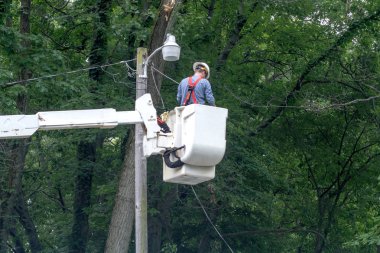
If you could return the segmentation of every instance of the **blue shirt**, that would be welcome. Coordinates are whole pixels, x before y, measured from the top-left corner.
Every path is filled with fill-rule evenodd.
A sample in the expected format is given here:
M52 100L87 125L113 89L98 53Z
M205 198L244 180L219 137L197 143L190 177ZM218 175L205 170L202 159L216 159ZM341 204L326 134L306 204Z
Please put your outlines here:
M206 79L201 79L195 87L193 91L195 95L198 104L205 104L207 100L209 105L215 106L215 100L212 91L210 82ZM188 78L184 78L180 83L178 87L177 99L178 103L182 106L184 102L186 95L188 91L189 82ZM194 83L199 77L200 76L194 75L192 77L192 82ZM193 104L193 100L191 96L190 97L188 105L189 104Z

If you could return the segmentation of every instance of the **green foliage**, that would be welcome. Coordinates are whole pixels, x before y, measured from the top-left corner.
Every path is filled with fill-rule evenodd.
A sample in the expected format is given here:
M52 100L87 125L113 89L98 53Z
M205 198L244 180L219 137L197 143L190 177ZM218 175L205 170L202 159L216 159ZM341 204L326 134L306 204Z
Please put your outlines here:
M378 105L380 71L379 16L365 24L303 76L308 67L336 42L354 23L379 11L379 3L375 1L335 1L331 0L313 1L217 1L185 1L180 5L172 31L181 47L180 62L166 64L165 73L178 81L192 73L191 64L199 59L211 65L211 81L218 106L228 108L227 147L224 159L217 167L215 180L194 187L211 220L235 252L372 252L380 244L378 171L380 150L379 122L380 112ZM38 1L33 1L30 19L31 34L21 34L18 2L6 1L0 5L0 104L1 114L20 114L20 97L26 97L28 115L39 111L101 108L134 109L134 72L122 64L101 68L101 81L90 79L88 61L97 29L105 29L95 11L96 3L89 1ZM94 141L99 134L103 137L98 146L92 182L91 206L84 211L89 214L90 232L87 252L103 252L124 156L128 127L119 127L111 130L73 130L37 133L29 141L22 183L28 209L45 252L67 252L72 226L75 180L78 165L77 146L80 141ZM161 161L150 160L149 217L161 225L160 232L154 235L160 243L161 252L230 252L209 222L189 186L162 184ZM160 1L112 1L107 34L107 48L102 54L110 64L133 59L137 47L147 45L159 10ZM177 103L175 97L177 84L164 78L161 91L166 107L173 108ZM4 187L10 174L6 155L2 155L3 168L0 188ZM19 223L16 228L24 247L29 250L28 238L24 228ZM285 109L257 135L252 134L267 119L271 118L281 108ZM11 84L20 81L22 71L27 69L36 80ZM300 80L301 86L283 103ZM133 61L128 66L135 68Z

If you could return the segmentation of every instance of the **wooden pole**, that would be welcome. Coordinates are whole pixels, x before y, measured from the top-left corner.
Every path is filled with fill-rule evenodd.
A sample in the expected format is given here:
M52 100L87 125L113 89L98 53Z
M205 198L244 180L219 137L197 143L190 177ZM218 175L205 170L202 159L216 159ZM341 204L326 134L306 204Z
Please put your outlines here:
M143 144L144 130L142 124L136 124L135 127L135 233L136 253L147 253L148 251L147 214L147 160L143 154ZM144 61L147 57L147 48L137 48L137 62L136 85L136 99L145 94L147 89L147 78L141 78L140 76L143 71L143 65Z

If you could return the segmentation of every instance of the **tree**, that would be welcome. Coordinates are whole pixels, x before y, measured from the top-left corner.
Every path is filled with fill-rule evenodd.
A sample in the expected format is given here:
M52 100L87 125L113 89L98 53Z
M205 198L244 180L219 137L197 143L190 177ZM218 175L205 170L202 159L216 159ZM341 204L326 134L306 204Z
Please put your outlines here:
M378 193L379 111L377 103L379 96L379 4L375 1L250 1L246 0L154 1L52 1L36 0L28 7L29 2L22 0L19 5L13 0L0 2L0 106L2 114L35 113L39 111L85 109L112 107L118 110L134 110L135 72L133 64L137 47L147 47L151 51L162 45L167 32L173 33L181 49L180 61L165 65L158 53L148 67L148 90L153 96L155 106L159 113L176 106L176 82L191 74L193 61L205 61L211 68L211 81L217 106L228 108L227 149L223 161L217 165L215 180L192 187L162 183L162 159L153 156L148 163L148 225L149 251L154 252L229 252L228 247L205 216L201 203L216 228L235 252L371 252L377 250ZM98 252L133 251L134 202L133 127L119 127L114 129L39 132L26 140L2 140L0 162L0 252L58 252L65 251Z
M134 134L130 134L126 145L127 145L122 174L120 178L118 192L112 218L107 241L106 252L126 252L129 246L134 216L132 214L134 211ZM176 2L165 0L161 2L159 9L160 13L154 27L151 39L150 46L148 51L151 52L156 48L163 43L173 11L177 4ZM157 56L152 58L153 66L162 66L162 61ZM154 101L158 101L159 94L153 93L152 97ZM154 89L151 82L148 85L148 90L153 91ZM159 91L160 87L159 85L155 88Z
M5 149L3 152L6 160L11 159L12 163L8 165L8 173L4 174L9 178L2 184L1 196L2 202L1 206L0 231L0 251L5 251L7 247L8 236L11 235L14 237L16 244L16 250L23 251L23 245L19 243L18 232L14 228L16 221L12 214L15 210L18 213L20 222L27 234L29 240L31 252L37 252L41 250L42 246L38 238L35 226L26 207L22 189L22 180L25 163L25 159L27 151L27 142L24 140L4 143ZM25 36L20 42L20 54L27 58L28 51L31 46L28 36L30 32L30 18L31 0L23 0L21 3L21 10L19 22L20 26L19 30L20 34ZM26 92L21 90L17 95L16 106L19 112L26 113L28 110L28 98ZM31 72L26 65L22 65L19 75L21 82L31 77ZM9 11L9 2L6 2L3 11Z
M75 187L74 214L74 220L70 243L70 252L86 252L87 243L90 231L89 226L89 215L85 210L91 206L91 200L92 178L93 176L97 153L97 147L101 145L104 138L100 132L90 141L80 141L78 145L77 154L79 163ZM109 13L111 8L112 2L111 0L102 0L97 2L96 9L97 13L94 24L94 41L93 41L89 57L89 62L91 66L99 66L105 64L107 60L107 42L108 38L107 33L110 24L109 19ZM98 87L104 85L102 82L102 77L105 73L99 68L89 69L89 78L95 81L94 85L90 87L90 91L93 95L97 104L104 104L103 100L97 98L99 91Z

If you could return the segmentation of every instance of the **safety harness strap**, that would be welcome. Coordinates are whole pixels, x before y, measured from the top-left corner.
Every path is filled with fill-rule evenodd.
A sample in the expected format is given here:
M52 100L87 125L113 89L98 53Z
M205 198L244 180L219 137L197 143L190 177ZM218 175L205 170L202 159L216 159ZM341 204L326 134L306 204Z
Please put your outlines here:
M193 84L192 79L192 77L189 77L188 80L188 90L186 94L185 99L183 103L183 106L189 105L188 104L190 100L190 96L192 97L194 105L195 104L197 104L196 95L195 97L194 90L195 88L198 83L202 78L203 77L199 77Z

